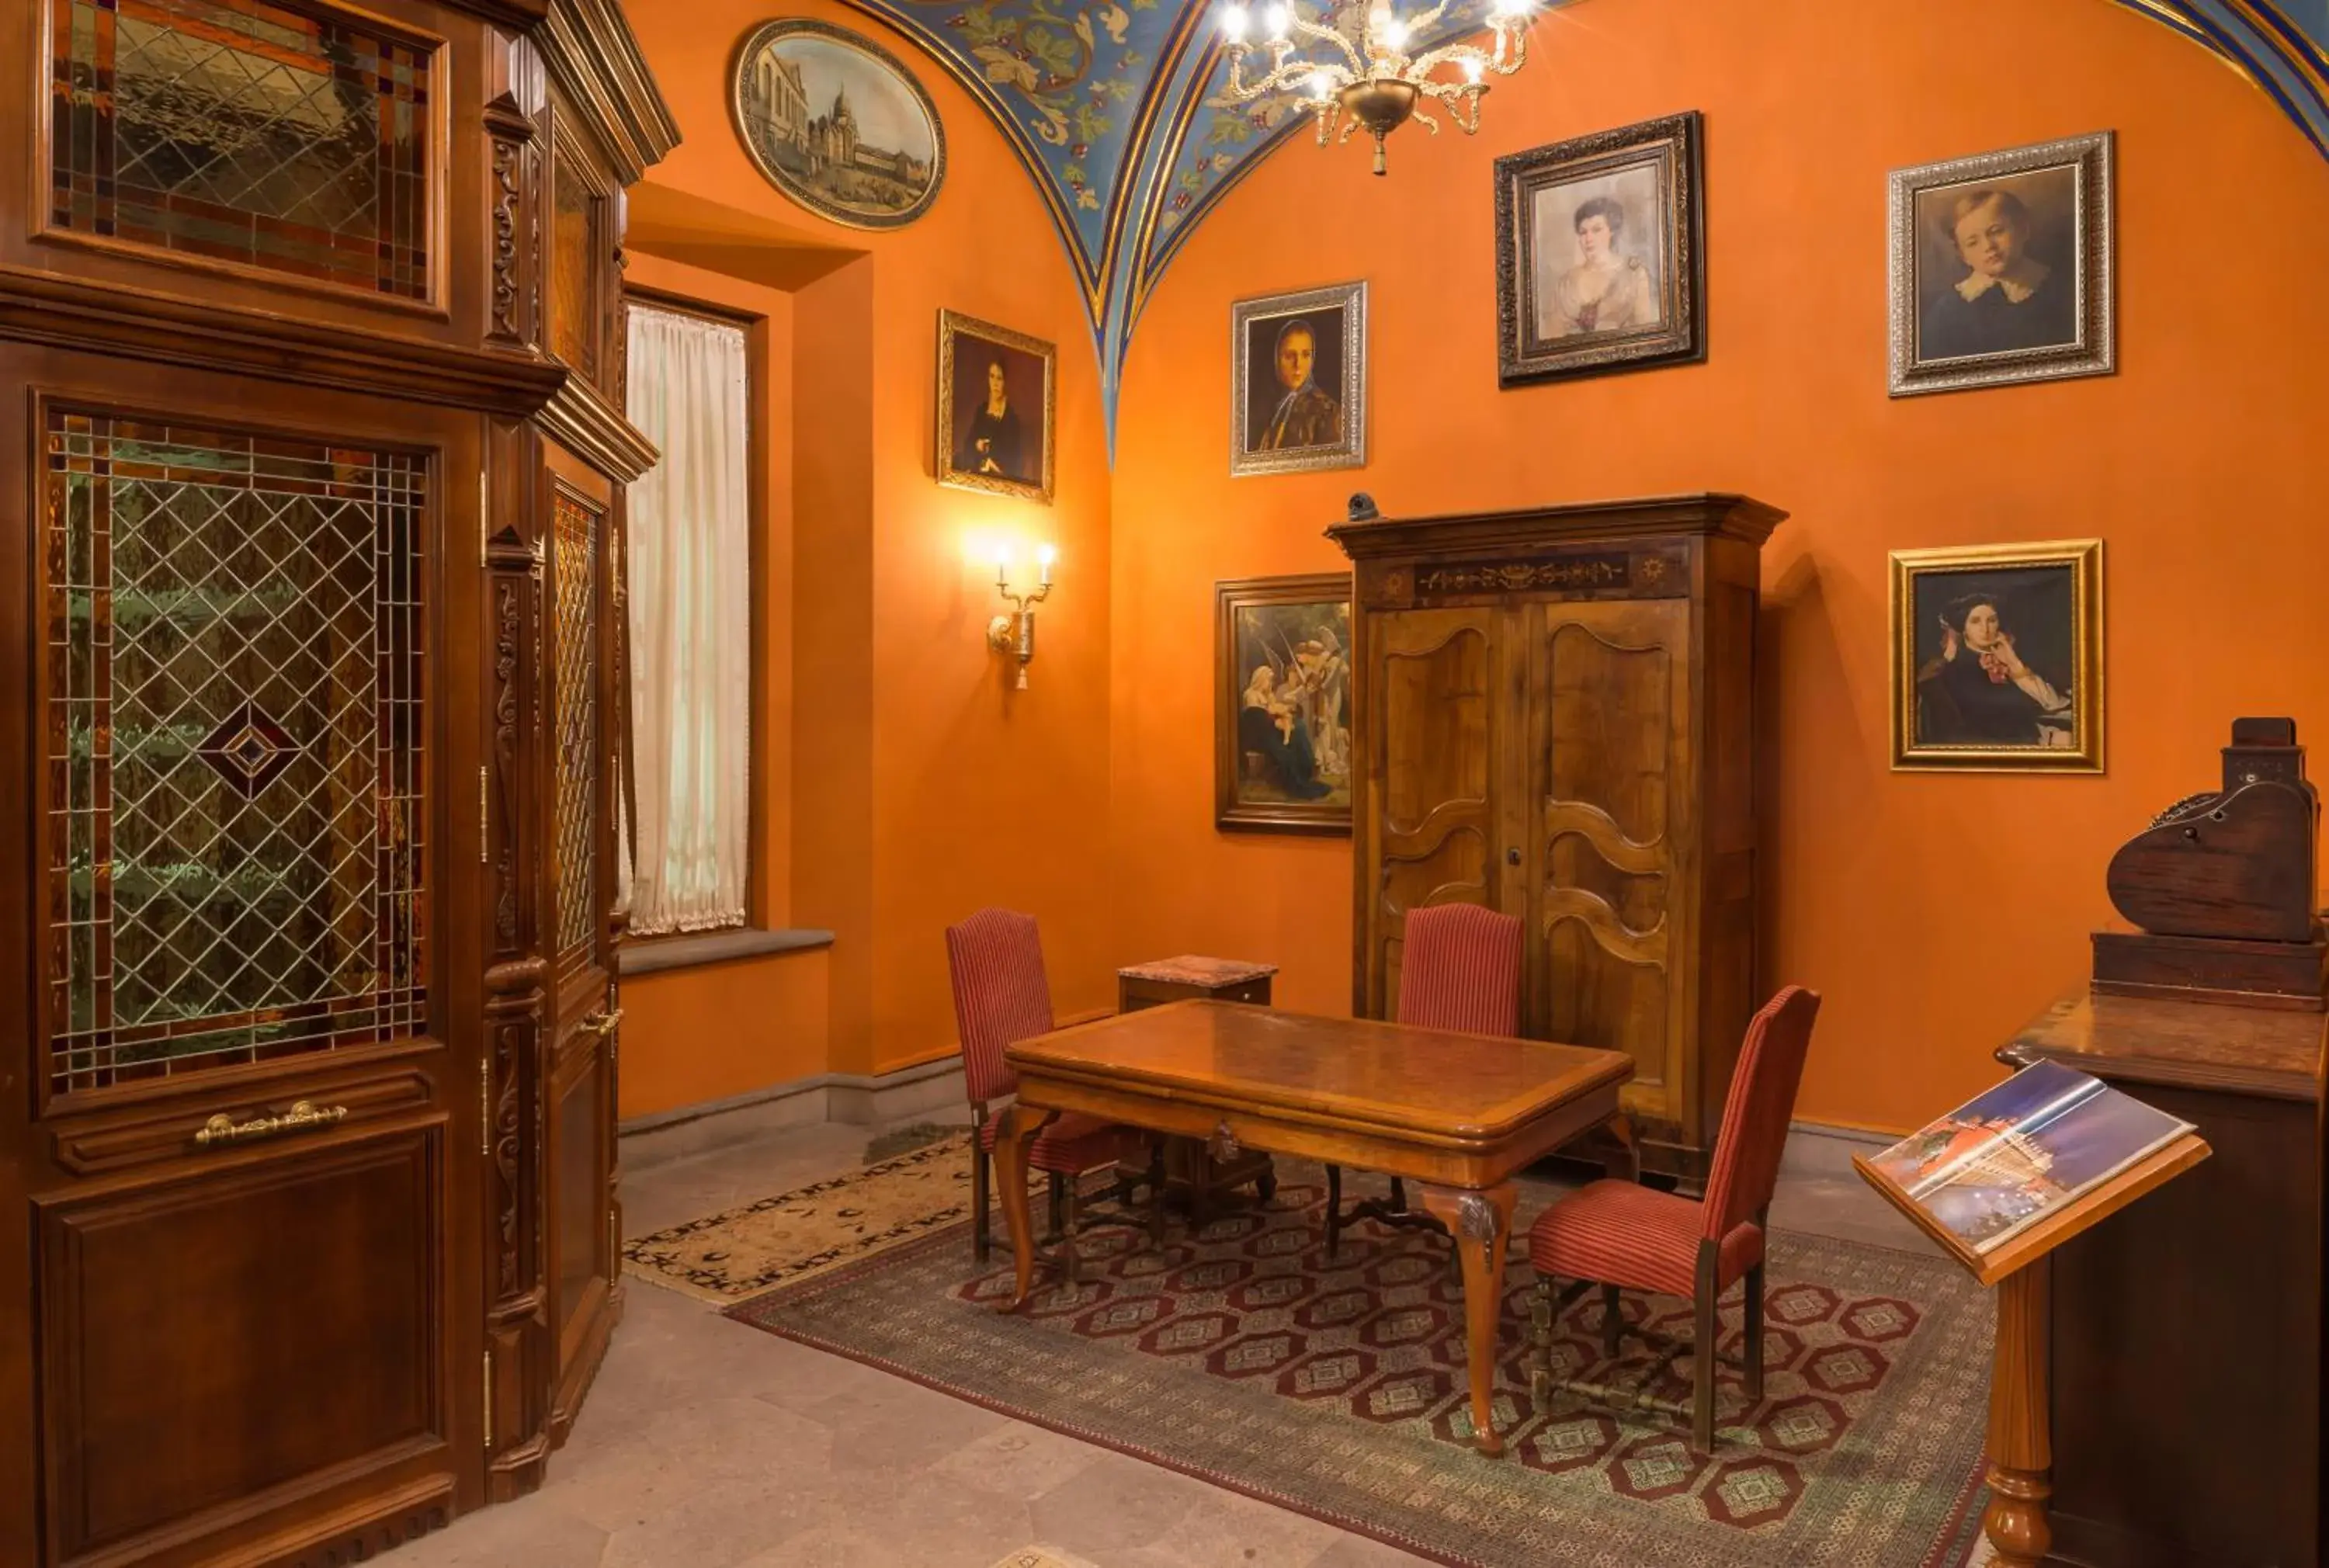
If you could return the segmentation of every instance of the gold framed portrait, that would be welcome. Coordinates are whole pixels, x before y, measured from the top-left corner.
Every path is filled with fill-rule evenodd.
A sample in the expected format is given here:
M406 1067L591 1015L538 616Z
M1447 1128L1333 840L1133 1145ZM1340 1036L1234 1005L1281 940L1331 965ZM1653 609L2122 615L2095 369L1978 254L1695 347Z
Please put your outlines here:
M1051 503L1054 495L1057 348L1051 343L944 308L939 312L936 398L935 469L940 484Z
M1234 303L1232 309L1231 474L1235 476L1359 467L1366 463L1366 348L1367 285L1363 281Z
M1896 171L1890 177L1890 394L1898 397L2107 373L2115 371L2114 136L2107 132Z
M2104 766L2104 682L2103 543L2091 540L1894 551L1890 556L1892 767L1900 770L2102 773Z
M1225 830L1346 834L1352 826L1351 575L1342 572L1217 582L1217 827Z

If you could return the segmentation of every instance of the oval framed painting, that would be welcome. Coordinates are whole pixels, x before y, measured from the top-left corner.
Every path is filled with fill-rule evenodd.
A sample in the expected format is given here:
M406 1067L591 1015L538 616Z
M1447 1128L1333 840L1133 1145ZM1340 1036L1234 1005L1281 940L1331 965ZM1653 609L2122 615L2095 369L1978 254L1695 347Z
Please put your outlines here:
M902 62L872 41L835 26L803 18L766 22L747 35L737 55L731 79L731 107L739 134L757 167L784 194L812 211L840 223L864 229L890 229L910 224L928 210L943 181L946 154L942 125L931 99Z

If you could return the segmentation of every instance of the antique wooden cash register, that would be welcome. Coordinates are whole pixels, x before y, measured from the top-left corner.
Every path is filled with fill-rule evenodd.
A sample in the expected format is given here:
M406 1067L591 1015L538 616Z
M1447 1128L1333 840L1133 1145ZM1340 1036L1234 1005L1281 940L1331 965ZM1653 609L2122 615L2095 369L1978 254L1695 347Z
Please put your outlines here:
M2324 1159L2322 1117L2324 945L2318 896L2318 803L2291 718L2236 720L2219 788L2178 801L2114 855L2106 883L2124 925L2095 933L2091 984L2052 1007L1997 1054L2008 1066L2061 1060L2193 1124L2215 1155L2188 1174L2052 1255L2051 1346L2054 1547L2049 1562L2098 1568L2281 1568L2319 1562L2324 1545L2323 1334Z

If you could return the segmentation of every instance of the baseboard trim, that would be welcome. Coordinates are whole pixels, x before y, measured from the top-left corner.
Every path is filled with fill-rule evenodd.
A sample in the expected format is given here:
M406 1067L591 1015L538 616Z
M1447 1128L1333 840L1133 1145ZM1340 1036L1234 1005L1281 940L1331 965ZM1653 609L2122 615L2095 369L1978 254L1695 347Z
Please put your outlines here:
M879 1075L823 1073L736 1095L621 1120L617 1131L623 1138L641 1137L745 1112L768 1111L752 1120L761 1126L831 1121L860 1124L888 1121L919 1111L967 1103L960 1056L949 1056Z
M1790 1134L1825 1138L1872 1148L1889 1147L1899 1141L1899 1135L1881 1132L1862 1128L1800 1120L1790 1122Z

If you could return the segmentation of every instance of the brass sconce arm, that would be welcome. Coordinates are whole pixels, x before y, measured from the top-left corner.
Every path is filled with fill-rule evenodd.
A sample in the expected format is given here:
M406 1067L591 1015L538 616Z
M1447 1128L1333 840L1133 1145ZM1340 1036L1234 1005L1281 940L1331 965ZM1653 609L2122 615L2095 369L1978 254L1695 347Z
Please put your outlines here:
M996 586L999 596L1014 606L1012 613L995 615L988 624L987 639L991 648L1008 656L1015 656L1017 665L1013 689L1025 690L1029 686L1027 667L1034 656L1035 606L1046 600L1051 586L1048 579L1030 593L1013 593L1000 577Z

